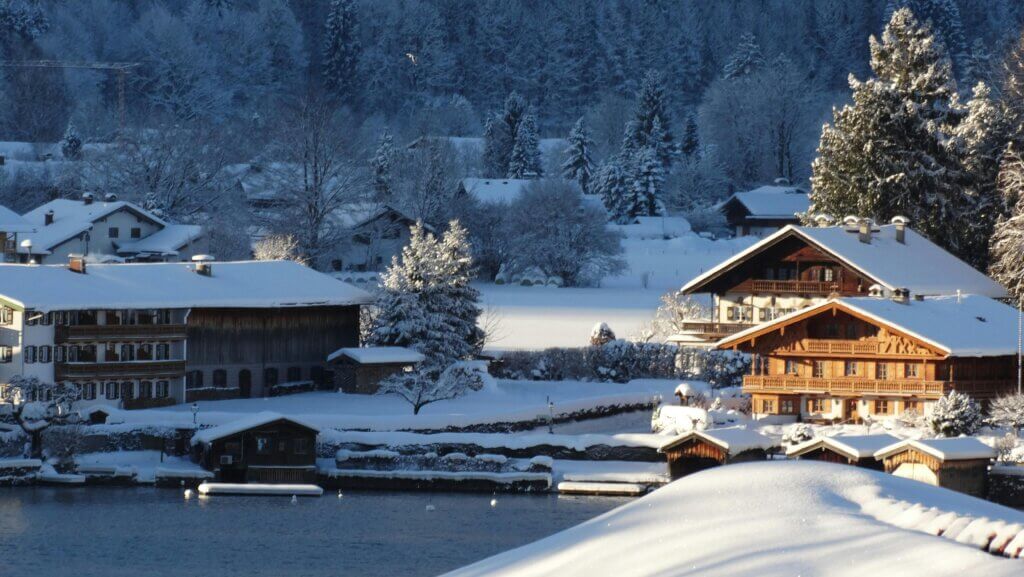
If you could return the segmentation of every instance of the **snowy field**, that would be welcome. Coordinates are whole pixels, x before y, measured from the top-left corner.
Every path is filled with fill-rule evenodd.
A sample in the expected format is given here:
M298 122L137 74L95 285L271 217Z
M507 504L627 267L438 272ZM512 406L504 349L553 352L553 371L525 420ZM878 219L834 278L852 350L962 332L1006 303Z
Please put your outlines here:
M548 415L548 401L553 402L555 414L606 407L648 402L656 396L670 399L677 382L668 380L639 380L624 384L565 381L560 382L499 380L496 387L469 394L451 401L444 401L425 406L419 415L413 415L410 405L394 395L353 395L330 392L303 393L279 397L198 402L199 410L196 416L199 425L217 425L260 411L272 411L298 418L323 427L373 430L430 429L477 424L529 420ZM162 409L119 411L112 422L121 421L128 425L191 425L193 418L189 405L182 404ZM635 429L635 418L626 421Z
M511 577L595 575L751 577L795 576L862 577L868 575L950 577L969 575L1004 577L1024 575L1024 560L1008 559L981 550L993 536L991 548L1024 546L1024 513L944 489L864 469L824 463L795 461L741 464L711 469L682 479L647 496L566 531L450 573L450 577Z

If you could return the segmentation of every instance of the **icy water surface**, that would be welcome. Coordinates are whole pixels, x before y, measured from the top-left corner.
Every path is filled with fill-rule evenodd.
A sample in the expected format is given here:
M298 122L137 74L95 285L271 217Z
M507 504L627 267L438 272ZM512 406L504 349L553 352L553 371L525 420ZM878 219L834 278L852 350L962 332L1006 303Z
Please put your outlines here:
M496 507L491 507L491 494L463 494L351 492L340 498L330 493L320 498L301 498L294 505L288 497L221 497L185 500L181 491L171 489L90 487L69 489L36 487L0 489L0 577L137 577L150 576L225 577L239 575L254 577L400 576L405 577L436 575L560 531L628 502L621 498L538 495L498 495Z

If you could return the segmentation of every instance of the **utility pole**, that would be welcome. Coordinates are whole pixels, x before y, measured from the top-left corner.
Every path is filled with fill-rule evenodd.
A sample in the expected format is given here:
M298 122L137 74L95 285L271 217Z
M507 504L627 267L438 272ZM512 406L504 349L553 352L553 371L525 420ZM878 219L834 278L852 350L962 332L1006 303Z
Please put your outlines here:
M119 138L123 139L126 125L126 111L125 100L127 76L134 68L141 66L142 62L83 62L48 60L0 60L0 67L7 68L38 68L99 70L117 73Z

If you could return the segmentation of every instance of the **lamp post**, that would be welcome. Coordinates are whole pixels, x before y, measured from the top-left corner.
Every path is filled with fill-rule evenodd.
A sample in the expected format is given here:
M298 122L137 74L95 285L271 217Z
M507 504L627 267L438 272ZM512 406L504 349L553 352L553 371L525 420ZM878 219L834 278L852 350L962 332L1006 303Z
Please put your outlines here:
M191 406L191 411L193 415L193 424L196 425L197 423L197 414L199 410L198 402L194 402Z

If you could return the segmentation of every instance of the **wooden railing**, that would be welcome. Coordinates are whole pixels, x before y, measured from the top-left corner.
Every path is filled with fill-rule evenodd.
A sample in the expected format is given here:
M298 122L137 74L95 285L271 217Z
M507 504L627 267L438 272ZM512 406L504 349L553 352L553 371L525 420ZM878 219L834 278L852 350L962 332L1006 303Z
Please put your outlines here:
M105 341L122 339L127 340L178 340L186 338L188 328L183 324L164 324L162 325L60 325L55 328L55 338L57 343L73 341Z
M67 363L55 363L54 370L56 381L113 378L150 378L165 377L170 378L183 376L186 368L186 360L162 360L158 361L111 362L85 363L81 362Z
M708 321L682 321L682 330L699 334L710 338L714 337L719 338L739 332L755 325L755 323L720 323Z
M863 354L872 355L879 354L879 342L873 339L861 341L853 341L818 339L805 339L788 344L781 352L788 352L822 354Z
M828 294L839 291L839 284L835 282L803 281L796 280L752 280L752 290L756 292L781 293L801 293Z
M802 392L844 394L921 395L941 396L945 392L953 388L955 384L947 381L903 380L889 380L858 378L810 378L780 375L765 376L759 375L748 375L744 377L743 388L744 392L759 392L764 391L797 393Z

